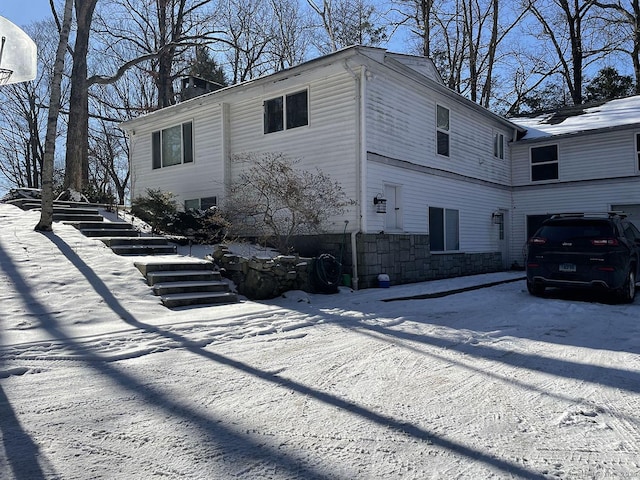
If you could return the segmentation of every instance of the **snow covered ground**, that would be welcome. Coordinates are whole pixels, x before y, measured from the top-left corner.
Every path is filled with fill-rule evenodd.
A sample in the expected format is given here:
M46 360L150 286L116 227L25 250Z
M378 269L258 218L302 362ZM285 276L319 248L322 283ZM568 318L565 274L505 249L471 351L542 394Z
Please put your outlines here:
M455 479L519 478L544 479L640 479L640 298L629 306L590 301L592 296L558 293L542 299L529 296L517 271L355 292L344 289L338 295L312 296L297 291L277 300L171 311L162 307L133 265L133 258L115 256L101 242L84 237L72 227L56 224L54 235L33 232L39 214L0 204L0 478L5 479ZM386 299L446 291L503 280L515 281L438 298L392 301Z

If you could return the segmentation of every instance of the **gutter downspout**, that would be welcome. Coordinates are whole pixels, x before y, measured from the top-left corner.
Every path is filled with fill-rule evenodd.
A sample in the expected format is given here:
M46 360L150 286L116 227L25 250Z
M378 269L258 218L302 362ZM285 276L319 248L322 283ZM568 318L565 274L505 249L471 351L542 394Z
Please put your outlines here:
M347 60L344 60L344 69L353 77L356 88L356 165L356 189L359 200L356 204L357 227L350 232L352 256L352 289L358 290L359 279L358 268L357 235L362 229L364 210L363 176L365 168L366 150L364 141L365 137L364 127L365 123L364 105L365 79L366 67L361 64L359 73L355 73L350 67Z
M358 290L359 286L358 265L357 238L357 234L363 231L363 225L366 225L366 192L364 187L366 183L367 150L366 135L366 77L367 71L365 66L361 64L359 77L356 75L356 81L359 87L358 98L358 132L359 130L357 152L358 156L357 181L357 188L360 198L358 212L358 226L351 234L353 276L352 285L354 290Z

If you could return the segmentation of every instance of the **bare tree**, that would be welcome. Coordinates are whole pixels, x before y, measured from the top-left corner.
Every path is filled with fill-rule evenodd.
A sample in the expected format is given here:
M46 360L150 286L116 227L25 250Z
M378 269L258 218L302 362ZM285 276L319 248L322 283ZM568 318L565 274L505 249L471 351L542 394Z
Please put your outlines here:
M556 59L549 61L555 63L567 86L574 104L581 104L583 100L583 93L584 71L589 64L599 59L605 54L611 51L612 46L598 34L597 16L593 15L595 0L527 0L530 10L543 29L538 35L538 41L548 41Z
M603 19L606 25L612 29L616 37L620 40L620 44L616 46L616 49L630 56L632 62L635 81L635 94L640 94L640 0L618 0L614 2L594 2L598 7L604 10Z
M364 0L314 0L306 0L308 5L317 17L319 24L316 29L316 48L322 53L329 53L354 44L377 46L387 38L386 25L381 25L382 19L378 16L374 3Z
M513 30L521 22L527 8L515 8L512 2L507 3L503 0L396 0L396 6L393 11L396 15L396 28L409 28L410 33L417 41L416 52L433 59L446 85L452 89L487 107L495 100L495 90L498 72L508 79L512 75L505 60L508 50L503 46L509 38L513 36Z
M235 225L236 233L247 235L264 237L272 240L282 252L286 251L293 236L320 231L330 216L342 214L353 202L347 198L340 184L318 169L314 171L296 169L297 162L280 153L267 153L262 155L251 154L240 156L236 159L247 166L232 186L224 210Z
M275 72L299 64L305 59L311 38L309 34L311 27L308 17L299 7L297 0L270 0L272 14L271 29L271 35L272 41L267 50L268 61Z
M81 191L83 186L88 182L88 125L89 119L88 100L87 64L92 17L98 0L75 0L76 24L75 41L72 53L72 66L68 129L66 151L64 187Z
M63 21L61 25L59 40L51 85L51 95L48 116L43 163L42 184L42 194L41 219L34 229L38 231L51 231L53 219L53 175L56 133L61 97L61 87L64 68L64 60L68 42L72 19L73 0L65 0Z
M423 57L431 58L431 31L434 20L433 17L436 0L395 0L395 6L391 9L398 19L392 23L394 26L394 31L399 28L408 26L409 30L414 38L418 39L419 45L417 50Z
M257 0L250 2L243 0L226 0L219 5L217 17L226 33L223 37L225 40L224 53L231 70L231 83L233 84L247 80L271 71L271 66L267 61L266 54L275 37L271 29L271 18L270 2L266 0Z
M90 44L89 39L97 0L76 0L77 32L73 51L72 98L69 114L69 132L67 136L67 156L65 178L65 186L81 190L88 180L89 173L88 158L88 131L89 113L88 108L89 88L94 85L110 84L121 78L128 70L146 62L151 64L149 72L153 77L157 90L158 107L163 107L176 102L172 83L176 76L173 67L183 59L182 68L188 68L187 60L180 57L194 42L211 42L215 31L207 27L206 16L200 14L202 8L209 6L210 0L159 0L155 2L132 0L122 0L108 4L112 9L120 6L120 10L109 10L115 14L100 16L101 22L97 22L96 34L100 37L105 55L115 55L119 52L126 52L126 57L121 59L117 70L109 74L100 69L93 75L87 78L87 56ZM120 13L122 22L114 21ZM145 8L152 5L156 10Z

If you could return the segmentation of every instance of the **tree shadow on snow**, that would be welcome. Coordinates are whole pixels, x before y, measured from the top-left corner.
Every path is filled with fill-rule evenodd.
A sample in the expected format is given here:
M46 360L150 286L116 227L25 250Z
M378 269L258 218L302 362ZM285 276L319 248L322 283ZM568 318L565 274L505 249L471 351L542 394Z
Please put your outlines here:
M490 467L528 479L542 479L547 477L522 466L444 438L426 429L377 413L338 397L241 362L207 350L184 337L173 332L140 322L124 307L95 273L64 241L53 235L47 236L84 276L109 307L128 324L145 332L157 334L178 343L184 349L203 358L235 369L267 382L349 412L366 420L438 446L468 459L483 463ZM142 385L135 379L116 369L97 355L85 350L81 345L73 345L79 352L96 361L88 362L91 367L110 377L124 387L142 395L148 403L167 410L171 415L178 415L199 426L205 435L215 438L229 458L239 457L238 450L243 450L241 461L258 460L282 467L298 478L328 478L328 476L305 464L305 460L288 455L256 441L248 434L242 434L224 426L221 420L204 417L193 409L177 402L162 392L147 385ZM51 322L46 329L60 338L72 342Z
M0 384L0 426L5 454L15 480L43 480L47 478L58 478L58 477L40 452L36 442L23 428L13 407L2 386ZM0 243L0 269L4 271L9 278L15 280L15 288L23 295L25 303L35 316L39 317L48 315L46 309L33 297L30 287L25 283L15 267L11 258L4 250ZM4 365L0 363L0 372L4 370Z

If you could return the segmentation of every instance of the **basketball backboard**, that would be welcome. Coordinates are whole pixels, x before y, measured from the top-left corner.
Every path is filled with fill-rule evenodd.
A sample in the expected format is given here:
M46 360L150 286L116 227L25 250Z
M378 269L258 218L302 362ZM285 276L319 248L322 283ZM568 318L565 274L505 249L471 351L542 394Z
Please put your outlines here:
M4 17L0 16L0 85L5 84L10 84L32 80L36 77L37 69L37 49L35 44L31 38L22 30Z

